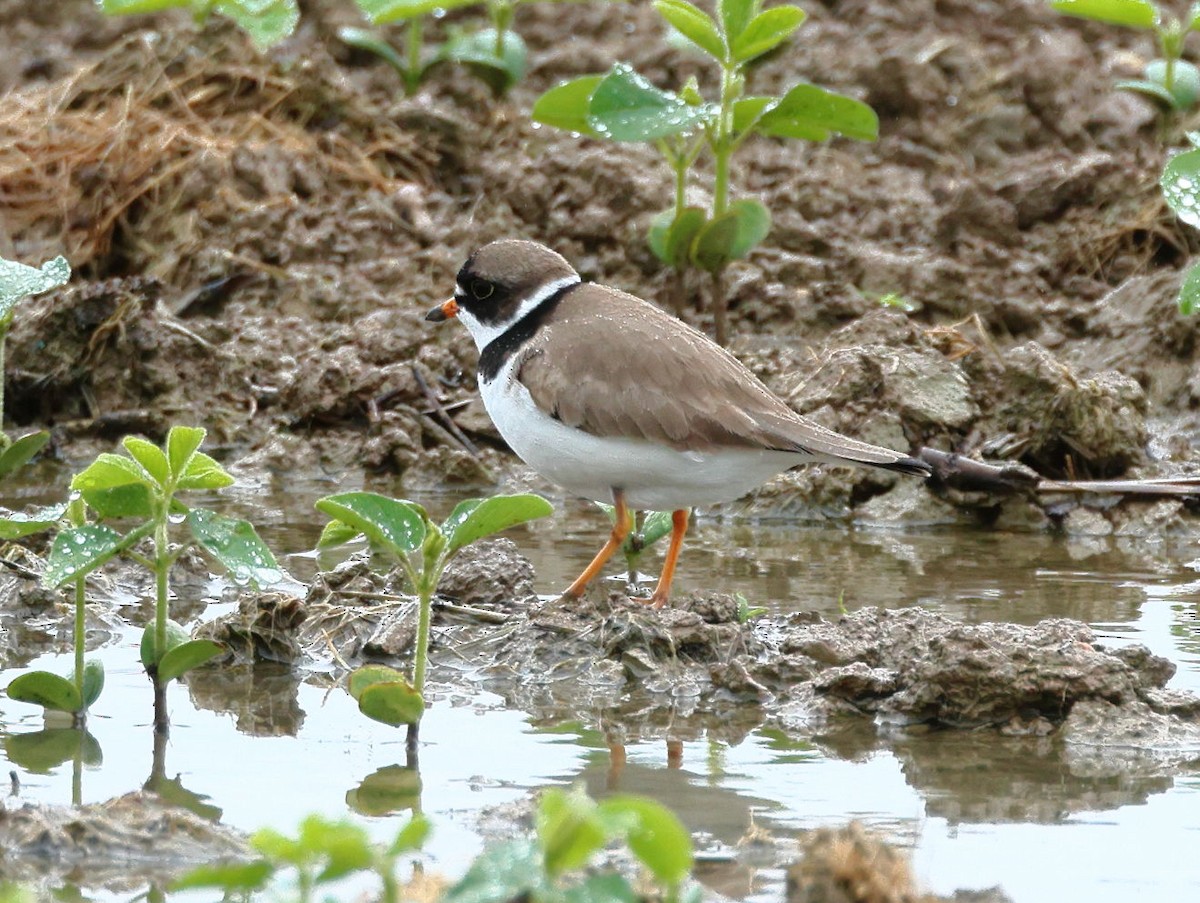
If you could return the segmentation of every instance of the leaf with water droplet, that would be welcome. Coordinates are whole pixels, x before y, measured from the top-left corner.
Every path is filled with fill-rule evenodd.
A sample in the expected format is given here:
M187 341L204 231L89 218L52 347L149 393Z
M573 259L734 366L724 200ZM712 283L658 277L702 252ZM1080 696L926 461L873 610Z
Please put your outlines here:
M167 455L155 444L139 436L126 436L122 441L122 445L132 458L138 462L160 487L165 486L170 479L171 471L167 459Z
M28 296L43 293L66 283L70 276L70 267L64 257L58 257L42 264L40 269L0 258L0 323L7 321L11 317L15 303Z
M627 142L648 141L693 130L711 120L716 114L716 108L710 104L691 106L679 95L658 88L626 64L616 64L595 88L590 100L587 120L592 129L613 140Z
M106 525L86 524L59 532L53 541L42 582L48 587L56 587L91 572L119 553L127 542L127 538Z
M1188 270L1182 283L1178 300L1178 308L1183 315L1191 315L1200 310L1200 264L1193 264Z
M45 531L58 525L65 515L68 506L65 502L24 512L7 512L0 516L0 540L11 540Z
M603 79L604 75L588 75L565 82L547 91L538 98L531 111L531 117L535 122L596 138L601 137L588 123L588 111L592 94Z
M177 487L182 490L214 490L224 488L235 483L234 478L222 468L220 464L209 456L201 452L195 452L190 458L184 475L178 480Z
M236 582L258 588L278 583L284 575L273 554L249 522L200 509L192 509L184 521L197 542L230 572Z
M834 132L856 140L875 141L878 136L878 117L870 106L853 98L806 83L802 83L792 88L775 104L761 114L754 126L755 131L768 136L801 138L807 140L825 140Z
M1166 203L1179 218L1190 225L1200 228L1200 149L1193 149L1176 154L1167 162L1160 179L1160 185Z
M411 502L389 498L375 493L358 491L338 494L319 499L316 503L317 509L367 536L368 540L390 552L398 558L420 548L425 538L425 513L422 507Z
M479 4L480 0L356 0L358 6L374 24L385 24L391 22L408 20L434 14L437 10L446 11Z
M452 61L467 65L477 77L488 83L496 94L503 94L523 77L526 70L528 53L524 40L515 32L510 29L504 32L501 53L496 55L496 29L490 28L476 32L461 34L450 39L441 46L433 61Z
M496 495L482 500L468 500L475 504L461 503L442 526L442 530L449 538L445 555L449 557L466 545L519 524L549 515L553 512L553 507L547 500L535 494Z

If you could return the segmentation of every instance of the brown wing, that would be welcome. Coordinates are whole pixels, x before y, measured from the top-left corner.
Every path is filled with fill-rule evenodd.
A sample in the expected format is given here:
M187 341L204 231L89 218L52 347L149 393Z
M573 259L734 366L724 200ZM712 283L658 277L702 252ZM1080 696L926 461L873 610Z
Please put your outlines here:
M765 387L744 365L702 334L643 300L604 286L585 284L570 292L543 324L536 336L522 351L517 377L527 388L537 406L566 424L596 435L647 439L681 449L708 450L724 447L764 448L800 452L925 474L929 468L903 454L841 435L799 415Z

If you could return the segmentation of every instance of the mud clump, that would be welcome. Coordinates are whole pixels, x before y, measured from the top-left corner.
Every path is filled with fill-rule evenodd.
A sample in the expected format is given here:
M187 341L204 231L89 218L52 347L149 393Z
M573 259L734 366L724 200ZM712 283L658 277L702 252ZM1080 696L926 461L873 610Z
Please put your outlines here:
M522 606L535 598L533 566L525 556L521 555L515 543L510 539L501 537L472 544L464 549L449 562L442 575L437 588L438 595L460 604L480 608L506 608Z

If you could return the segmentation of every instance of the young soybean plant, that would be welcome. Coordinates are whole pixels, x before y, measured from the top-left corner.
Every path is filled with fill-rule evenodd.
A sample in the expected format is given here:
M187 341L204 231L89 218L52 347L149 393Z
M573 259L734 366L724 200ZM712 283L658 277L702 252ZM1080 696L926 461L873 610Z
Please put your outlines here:
M162 448L134 435L122 440L126 455L104 453L72 480L71 487L101 520L132 520L138 524L124 535L106 524L81 524L59 532L51 547L44 581L57 587L77 580L121 553L153 573L155 581L155 617L142 633L140 659L155 688L155 727L164 731L168 724L164 693L169 682L216 656L222 648L208 640L191 640L183 627L169 619L170 570L188 549L199 548L232 574L236 582L258 587L278 582L284 574L250 523L184 504L178 496L187 491L215 491L233 484L233 479L215 460L198 450L206 435L204 428L172 427ZM135 546L147 537L152 542L150 555L141 554Z
M1182 19L1165 15L1159 6L1149 0L1052 0L1051 7L1067 15L1154 32L1161 52L1161 58L1150 61L1145 67L1142 79L1121 81L1116 84L1117 88L1144 94L1159 102L1168 112L1179 114L1192 109L1200 98L1200 72L1195 65L1181 59L1185 39L1190 32L1200 29L1200 3L1194 3Z
M859 140L876 140L879 119L867 104L804 82L777 96L746 94L747 79L755 63L787 41L807 16L796 6L779 6L763 11L761 0L719 0L716 19L685 0L658 0L653 4L666 21L717 64L720 75L715 100L706 100L693 79L678 93L660 89L625 64L617 64L607 73L573 79L543 94L535 104L531 116L538 122L604 140L653 143L674 172L674 205L654 218L648 241L657 258L681 271L690 266L712 273L716 339L723 344L727 341L726 304L722 275L728 263L746 256L770 232L770 214L763 204L750 198L730 200L731 158L751 135L823 141L835 133ZM713 159L710 209L687 205L686 188L690 170L704 152Z
M401 21L408 22L403 57L378 34L367 29L342 28L338 35L345 43L376 54L390 64L401 76L407 94L413 95L432 66L444 62L457 62L468 66L498 94L503 94L525 75L528 53L524 41L511 27L516 8L522 0L357 0L358 6L375 26ZM426 60L423 42L423 19L427 16L461 8L484 5L493 27L473 32L459 32L435 49L431 57Z
M1166 164L1160 180L1160 185L1167 204L1182 221L1195 228L1200 228L1200 133L1193 132L1186 135L1193 147L1171 157ZM1184 277L1178 298L1178 308L1183 315L1191 315L1200 309L1200 263L1193 263Z
M203 25L214 11L231 19L246 32L259 50L264 51L280 43L293 33L299 18L298 0L96 0L102 11L109 16L152 13L174 8L190 9L197 24Z
M445 565L464 547L508 528L552 513L551 503L537 495L523 494L462 501L441 525L434 523L421 505L372 493L356 491L328 496L316 502L316 508L333 519L324 528L317 547L325 548L365 536L373 545L399 564L418 599L418 627L411 679L393 668L368 664L350 675L350 691L367 717L395 726L409 724L408 746L415 748L418 724L425 708L423 693L428 657L432 599Z

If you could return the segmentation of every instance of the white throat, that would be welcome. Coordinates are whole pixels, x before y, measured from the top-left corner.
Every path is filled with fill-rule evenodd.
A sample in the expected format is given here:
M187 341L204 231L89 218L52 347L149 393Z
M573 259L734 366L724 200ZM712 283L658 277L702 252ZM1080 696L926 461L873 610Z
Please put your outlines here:
M456 297L459 301L459 309L457 317L466 326L480 351L556 293L567 287L581 282L579 275L570 275L548 283L522 301L512 316L501 323L487 324L481 322L462 306L461 289L456 289Z

